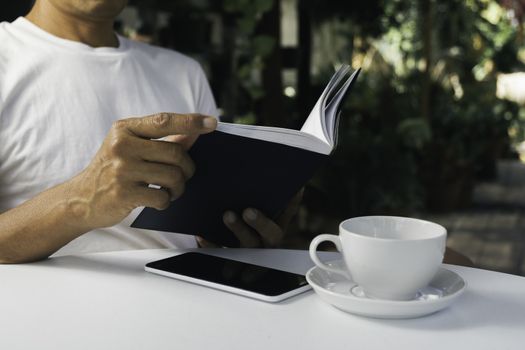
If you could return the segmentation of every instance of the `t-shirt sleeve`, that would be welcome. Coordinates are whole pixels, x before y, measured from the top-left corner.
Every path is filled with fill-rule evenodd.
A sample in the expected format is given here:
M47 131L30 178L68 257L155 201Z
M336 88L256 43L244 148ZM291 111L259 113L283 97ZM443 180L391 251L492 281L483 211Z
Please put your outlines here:
M200 64L199 64L196 71L196 79L195 84L196 96L195 94L196 102L196 112L199 113L212 116L219 118L220 113L218 109L210 87L209 83L203 70Z

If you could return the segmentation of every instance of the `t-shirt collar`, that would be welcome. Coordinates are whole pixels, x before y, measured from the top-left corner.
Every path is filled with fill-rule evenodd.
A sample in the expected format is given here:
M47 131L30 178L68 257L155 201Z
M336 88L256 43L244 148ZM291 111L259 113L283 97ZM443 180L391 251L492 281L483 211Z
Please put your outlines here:
M18 17L12 24L16 27L24 31L39 40L43 40L54 45L67 49L88 53L99 54L119 54L125 52L128 47L126 39L117 34L116 35L119 43L119 47L92 47L86 44L79 42L58 37L42 29L24 17Z

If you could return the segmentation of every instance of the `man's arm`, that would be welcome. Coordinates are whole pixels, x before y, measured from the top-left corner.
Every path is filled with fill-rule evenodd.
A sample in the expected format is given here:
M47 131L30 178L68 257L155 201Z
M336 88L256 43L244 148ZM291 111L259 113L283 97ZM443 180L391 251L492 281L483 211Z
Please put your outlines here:
M75 238L89 230L80 219L76 217L68 202L73 187L69 181L43 192L25 203L0 215L0 263L17 263L33 261L45 258Z
M84 233L96 228L114 225L122 220L136 207L145 206L161 209L167 208L171 199L179 197L183 193L185 181L194 174L194 164L185 151L185 147L177 143L154 140L168 135L181 134L193 142L197 135L213 131L217 125L216 118L197 115L180 115L172 113L162 113L150 116L120 120L114 124L100 149L86 169L72 179L42 193L23 204L0 215L0 263L17 263L33 261L47 257L72 240ZM160 185L160 189L150 188L148 184Z

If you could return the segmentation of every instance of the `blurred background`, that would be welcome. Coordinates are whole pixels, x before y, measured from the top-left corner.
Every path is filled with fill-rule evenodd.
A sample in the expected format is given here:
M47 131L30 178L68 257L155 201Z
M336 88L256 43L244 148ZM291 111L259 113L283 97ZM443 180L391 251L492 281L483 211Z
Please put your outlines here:
M177 50L198 59L205 69L224 120L242 123L277 126L299 129L334 70L344 63L364 69L343 110L338 147L330 163L318 173L306 188L304 200L287 242L290 248L304 248L312 237L323 232L336 233L339 221L353 216L379 214L412 216L433 220L449 229L449 246L468 256L479 267L525 276L525 142L525 41L523 28L525 0L379 0L357 1L319 0L130 0L115 26L116 31L129 38ZM28 11L32 1L18 1L2 5L0 20L12 20Z

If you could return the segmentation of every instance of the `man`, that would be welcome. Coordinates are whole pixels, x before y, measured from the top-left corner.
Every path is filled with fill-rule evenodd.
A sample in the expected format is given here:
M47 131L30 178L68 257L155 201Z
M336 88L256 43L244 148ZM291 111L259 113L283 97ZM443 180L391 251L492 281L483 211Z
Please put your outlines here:
M0 23L0 263L17 263L37 260L53 255L128 249L175 247L197 247L196 238L191 236L132 229L128 227L142 205L162 209L183 193L185 182L193 175L195 168L186 151L200 134L211 132L216 128L216 106L205 76L198 63L178 53L127 40L114 34L113 21L126 4L126 0L37 0L29 14L10 23ZM240 217L232 212L225 213L224 220L245 247L277 246L283 237L283 229L254 208L247 208ZM160 185L161 189L149 188L148 184ZM209 246L207 242L200 240L201 245Z
M0 263L15 263L32 261L55 255L126 249L181 247L212 246L207 241L191 236L149 231L128 228L142 205L162 209L183 193L185 183L195 171L193 163L186 152L200 134L211 132L216 128L216 106L207 81L200 66L193 60L175 52L130 41L115 35L112 28L115 18L126 4L127 0L37 0L29 14L10 23L0 23ZM294 213L300 198L299 193L276 224L254 208L247 208L240 217L231 211L224 214L224 221L245 247L276 247L282 240L286 224ZM469 263L455 253L449 262ZM147 184L160 185L160 189L150 188Z

